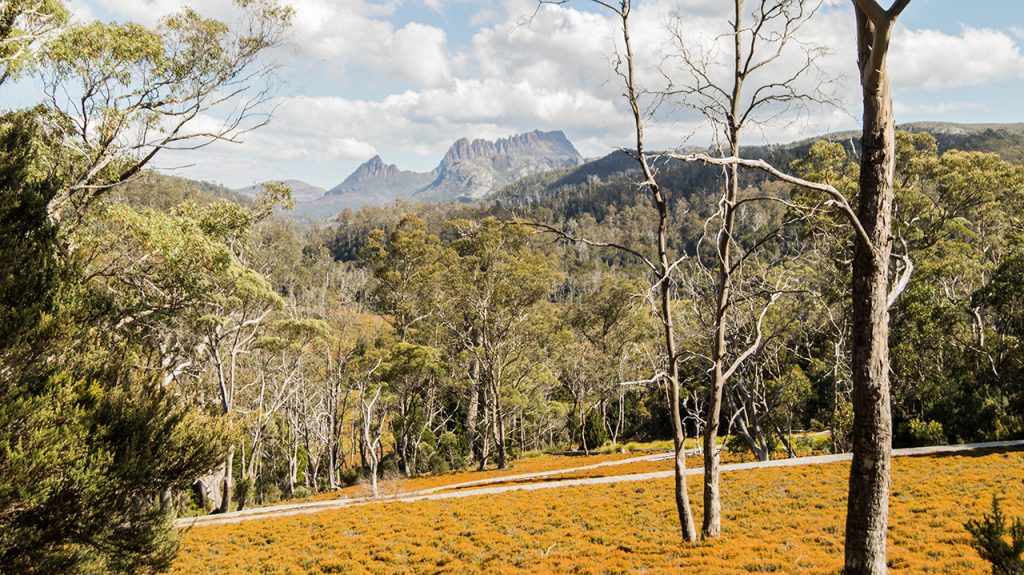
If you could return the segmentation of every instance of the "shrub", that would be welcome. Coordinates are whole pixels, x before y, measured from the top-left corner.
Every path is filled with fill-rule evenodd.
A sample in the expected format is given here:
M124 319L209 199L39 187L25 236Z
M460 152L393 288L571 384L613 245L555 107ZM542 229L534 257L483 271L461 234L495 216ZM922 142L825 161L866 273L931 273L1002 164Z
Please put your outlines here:
M289 498L297 499L301 499L309 497L312 493L311 489L303 485L295 487L292 492Z
M610 439L600 414L596 411L590 411L586 416L583 429L586 445L588 449L596 449L601 447Z
M946 439L942 424L936 421L926 421L915 418L908 422L907 427L907 431L912 441L919 445L925 446L936 445L942 445L946 443Z
M353 467L341 471L340 479L344 486L349 487L359 484L363 477L360 471L360 469Z
M1024 561L1021 556L1024 552L1024 522L1019 518L1013 519L1009 526L1001 511L998 497L993 496L992 514L984 514L980 520L969 520L963 525L973 538L971 544L983 559L991 563L993 575L1024 575Z
M446 459L439 453L435 452L428 458L427 465L428 471L433 474L444 474L450 472L451 469Z
M730 452L738 454L744 454L753 453L750 445L746 439L742 436L737 434L733 434L728 436L725 442L725 449ZM764 437L770 454L779 451L781 444L779 437L775 433L770 433Z
M280 501L283 494L282 490L278 484L274 482L267 482L262 485L261 502L264 505L276 503Z
M444 458L449 468L454 469L460 469L466 466L465 455L468 450L465 438L462 436L450 431L446 431L439 436L436 443L436 452Z

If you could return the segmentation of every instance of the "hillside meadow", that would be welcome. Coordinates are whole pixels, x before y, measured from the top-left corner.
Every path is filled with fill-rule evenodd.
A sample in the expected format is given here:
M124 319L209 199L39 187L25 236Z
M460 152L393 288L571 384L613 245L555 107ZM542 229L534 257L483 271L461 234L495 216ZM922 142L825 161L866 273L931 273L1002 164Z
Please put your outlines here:
M193 528L183 534L181 551L172 573L285 574L316 573L381 574L499 573L504 574L564 573L610 574L623 573L777 573L836 574L841 566L848 463L735 472L722 475L725 514L723 539L690 547L680 545L670 480L562 488L445 500L371 505L234 524ZM1024 452L896 458L894 462L889 561L891 573L988 574L988 568L969 545L962 523L988 509L993 494L1001 494L1008 515L1024 515ZM700 477L692 477L689 486L698 521Z

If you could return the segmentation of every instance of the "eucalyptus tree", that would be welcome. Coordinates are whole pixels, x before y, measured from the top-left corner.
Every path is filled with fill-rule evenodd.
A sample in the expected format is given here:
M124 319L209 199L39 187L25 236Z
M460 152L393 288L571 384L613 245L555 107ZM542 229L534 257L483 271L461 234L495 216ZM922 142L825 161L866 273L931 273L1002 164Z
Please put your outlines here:
M822 4L819 0L733 0L726 33L710 39L696 38L685 27L685 15L676 17L672 27L673 48L665 65L678 63L680 70L663 69L669 84L662 95L700 113L714 130L723 157L739 158L742 154L742 136L747 128L763 126L798 107L830 103L829 80L823 80L819 62L829 49L802 41L797 37ZM741 211L755 201L786 201L766 193L763 198L741 197L741 165L734 162L723 164L724 182L716 213L709 218L705 233L714 233L713 277L707 280L714 286L711 351L702 355L710 361L706 421L704 432L704 498L703 535L716 538L721 532L721 507L719 489L720 449L717 442L722 420L723 396L731 378L757 351L761 341L760 309L744 318L739 301L750 301L749 294L735 294L736 276L751 266L747 261L779 234L776 232L742 245L743 236ZM767 309L777 300L770 288L761 309ZM747 338L745 332L757 332L758 338ZM695 159L675 156L688 162ZM744 344L743 340L753 341L754 345Z
M379 376L387 385L389 393L386 401L390 403L391 423L394 449L397 454L402 473L411 477L419 471L418 456L424 439L438 430L434 427L441 416L442 404L440 381L445 371L439 352L434 348L400 341L390 348L380 368Z
M889 387L888 310L890 304L889 275L895 166L895 124L887 62L890 43L896 22L911 0L897 0L887 9L874 0L854 0L856 20L858 56L863 104L862 152L859 185L858 219L867 237L856 245L852 267L853 399L854 417L852 438L853 456L850 475L845 544L845 570L852 575L887 573L886 543L890 481L892 425Z
M266 50L280 41L292 13L269 0L243 0L241 31L187 11L163 20L155 31L135 24L66 24L64 6L56 0L11 0L0 4L0 89L7 89L11 78L39 74L45 99L31 111L4 113L0 120L3 235L13 228L19 241L2 243L4 264L38 259L39 267L23 279L3 273L0 294L36 293L38 302L13 317L5 313L0 359L4 456L0 476L19 485L14 490L3 488L0 564L21 573L148 572L165 568L174 552L173 508L162 495L182 489L226 452L226 427L188 404L190 391L170 388L184 373L182 358L196 354L196 340L157 330L157 316L182 328L179 316L217 270L232 269L230 249L200 234L193 238L127 213L113 224L140 232L130 238L155 237L152 253L162 259L152 268L136 256L146 250L106 238L130 266L123 270L93 266L112 263L92 250L77 251L72 231L91 217L88 207L119 183L134 178L161 149L232 137L263 122L248 96L264 93L270 69L257 62ZM221 104L242 104L215 132L196 126L195 118ZM162 249L174 244L197 247L194 260L170 263ZM161 295L156 285L130 293L132 282L147 275L171 290ZM188 267L208 268L196 278L186 278ZM156 342L183 341L177 351ZM39 280L28 293L18 282ZM45 470L53 480L35 475Z
M622 383L641 378L637 370L642 363L631 361L636 358L636 347L648 341L651 326L644 308L646 302L641 283L604 273L596 284L584 289L578 296L578 301L568 306L565 320L571 340L558 348L563 381L568 388L573 400L574 429L582 430L588 413L596 409L612 443L616 443L624 428L626 394L630 387ZM584 450L599 446L583 445Z
M459 221L450 223L458 237L449 246L458 256L455 267L448 272L447 280L461 289L445 291L440 305L439 320L451 336L472 360L478 381L488 431L482 438L481 468L486 464L490 442L494 441L498 468L504 468L508 462L506 424L507 414L503 402L509 385L535 377L538 367L534 355L544 331L540 305L548 296L559 276L555 262L547 255L531 249L527 230L517 225L488 218L478 223Z
M0 88L8 81L31 72L37 62L41 47L60 32L67 22L68 11L60 0L6 0L0 7Z
M135 23L71 23L41 48L39 69L50 128L61 143L60 165L69 177L48 202L47 211L51 224L81 217L90 204L117 185L138 176L157 154L169 150L196 150L215 141L237 141L243 134L267 124L274 83L274 66L263 59L267 50L282 43L294 10L271 0L236 0L240 15L239 26L231 27L188 8L161 19L154 30ZM212 127L197 120L207 117L219 119Z
M330 336L329 327L323 321L314 319L281 319L270 323L252 347L247 359L244 374L247 381L239 389L234 399L246 435L240 445L241 482L238 489L238 510L243 509L253 494L257 473L262 456L264 436L267 429L292 402L293 398L305 391L302 383L321 349L320 344ZM304 430L301 424L290 426L295 438L299 438ZM312 456L312 451L307 449L307 455ZM294 492L293 483L290 488Z

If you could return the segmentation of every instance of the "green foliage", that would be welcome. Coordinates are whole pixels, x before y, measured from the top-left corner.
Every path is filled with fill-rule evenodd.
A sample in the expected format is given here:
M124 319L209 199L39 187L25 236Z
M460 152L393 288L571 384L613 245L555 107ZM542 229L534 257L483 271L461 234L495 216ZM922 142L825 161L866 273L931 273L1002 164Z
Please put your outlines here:
M942 423L935 421L924 421L915 418L910 420L907 424L908 429L907 434L914 443L924 446L939 445L944 445L947 441L944 433Z
M985 513L980 520L970 520L963 525L973 538L971 544L978 552L980 556L991 564L993 575L1024 575L1024 521L1017 517L1008 524L1001 510L998 497L993 496L992 514Z
M52 315L55 298L59 295L61 281L70 270L59 254L60 246L57 229L47 222L47 204L63 181L60 175L47 167L54 153L43 136L39 122L40 110L6 113L0 117L0 365L37 365L36 358L45 351L46 338L40 335L54 328ZM15 382L8 370L0 369L0 388L27 383L26 381Z
M170 510L161 508L157 496L164 491L184 489L195 474L214 466L225 448L223 428L216 420L201 415L147 381L127 381L113 387L57 375L49 380L45 390L32 394L6 395L0 402L0 566L0 572L23 573L62 573L155 572L167 565L177 548Z
M599 448L609 441L610 437L599 412L593 411L589 411L585 417L583 429L583 438L588 449Z
M5 0L0 7L0 87L9 80L17 79L38 64L38 47L68 20L68 12L60 0Z

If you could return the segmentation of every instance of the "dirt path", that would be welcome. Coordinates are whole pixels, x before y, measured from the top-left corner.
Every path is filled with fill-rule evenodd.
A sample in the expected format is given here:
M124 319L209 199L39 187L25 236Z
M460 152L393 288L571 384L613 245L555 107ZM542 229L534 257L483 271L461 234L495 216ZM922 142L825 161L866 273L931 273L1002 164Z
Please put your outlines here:
M651 461L666 460L672 457L671 451L581 466L546 471L496 476L475 480L443 485L426 489L388 494L382 494L378 497L367 496L350 498L344 497L336 499L258 507L229 513L178 519L178 526L198 524L212 524L230 522L225 520L239 518L249 518L253 516L276 515L282 512L298 510L317 510L324 507L333 508L368 503L393 501L440 492L463 489L477 486L515 482L563 475L605 467ZM697 450L687 450L687 455L693 455Z
M181 519L176 523L180 527L186 527L223 524L312 513L330 509L385 503L402 503L429 500L438 500L497 494L513 491L528 491L575 486L644 481L672 477L673 470L613 476L574 479L470 489L466 487L550 477L578 471L636 462L670 458L672 454L658 454L610 462L606 462L570 469L497 477L432 488L421 491L378 498L342 499L258 508L238 512ZM895 457L996 450L1012 450L1024 448L1024 441L1005 441L999 442L901 449L892 450ZM746 463L726 464L721 467L722 472L730 472L766 468L825 464L852 460L851 454L838 454ZM687 469L687 475L697 475L703 472L702 467Z

